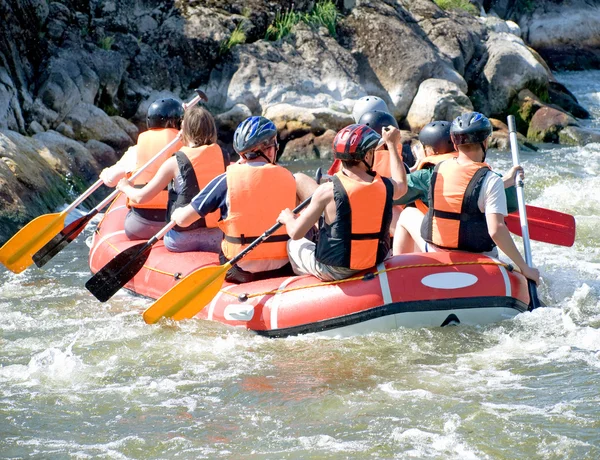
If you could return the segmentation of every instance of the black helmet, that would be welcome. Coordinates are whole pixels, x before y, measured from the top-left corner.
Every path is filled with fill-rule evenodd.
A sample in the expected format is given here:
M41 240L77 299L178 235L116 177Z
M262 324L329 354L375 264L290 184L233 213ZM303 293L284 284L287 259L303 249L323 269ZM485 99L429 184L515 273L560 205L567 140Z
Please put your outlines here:
M358 122L358 124L362 124L368 126L375 131L381 136L383 128L391 125L398 129L398 124L394 116L389 113L385 111L379 110L373 110L364 113Z
M181 102L172 98L164 98L154 102L149 106L147 114L147 125L149 129L158 128L171 128L180 129L182 119L184 114L184 110Z
M456 118L452 123L450 130L451 138L455 145L472 144L481 143L491 135L492 131L492 126L488 118L478 112L468 112Z
M243 121L237 128L234 134L233 147L238 154L243 155L256 151L260 151L261 147L269 141L276 142L277 131L273 122L265 117L259 116L252 116Z
M455 150L451 139L450 132L451 123L447 121L433 121L423 127L419 134L419 140L424 146L428 146L433 149L435 154L441 154L450 153Z

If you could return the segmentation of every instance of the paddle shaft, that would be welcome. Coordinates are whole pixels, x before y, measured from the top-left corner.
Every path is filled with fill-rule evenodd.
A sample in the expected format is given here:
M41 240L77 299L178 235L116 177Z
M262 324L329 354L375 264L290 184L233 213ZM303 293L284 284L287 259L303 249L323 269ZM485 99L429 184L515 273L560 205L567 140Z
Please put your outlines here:
M527 216L524 192L524 181L523 174L520 172L516 180L516 187L519 212L525 255L525 261L529 267L533 266ZM520 165L518 140L516 130L515 117L509 114L508 118L509 138L511 149L513 165L516 166ZM532 309L538 308L540 304L537 293L537 288L535 284L532 280L528 280L528 285L531 301L531 305Z
M278 222L267 230L259 237L250 244L250 245L229 261L229 265L234 265L247 255L251 251L256 247L266 240L284 224ZM291 211L295 214L299 212L303 209L311 202L312 196L310 196Z

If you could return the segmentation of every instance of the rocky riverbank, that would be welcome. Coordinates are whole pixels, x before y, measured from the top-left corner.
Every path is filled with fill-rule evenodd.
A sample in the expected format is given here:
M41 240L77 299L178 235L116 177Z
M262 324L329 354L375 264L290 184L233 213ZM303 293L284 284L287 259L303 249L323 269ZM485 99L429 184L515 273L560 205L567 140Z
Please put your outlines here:
M466 9L442 9L432 0L341 0L337 2L248 0L156 1L142 0L2 0L0 35L0 244L33 216L51 211L85 189L103 167L113 163L138 136L148 104L164 94L189 99L197 86L209 95L209 108L217 115L222 143L228 149L235 125L252 113L271 117L279 126L284 159L306 156L328 157L334 132L350 122L353 102L368 93L383 97L409 138L432 119L451 119L466 110L479 110L494 119L496 147L507 148L506 114L516 114L522 141L580 144L600 141L600 133L583 128L578 120L589 116L570 91L554 79L552 69L600 68L600 2L587 0L545 1L486 0L467 4Z

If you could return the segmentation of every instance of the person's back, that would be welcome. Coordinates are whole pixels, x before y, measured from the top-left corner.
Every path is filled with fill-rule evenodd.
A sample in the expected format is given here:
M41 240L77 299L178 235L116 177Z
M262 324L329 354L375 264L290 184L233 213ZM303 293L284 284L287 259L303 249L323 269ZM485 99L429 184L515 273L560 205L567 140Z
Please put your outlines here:
M182 134L183 146L172 156L164 161L148 183L140 187L124 178L117 185L118 189L127 195L133 209L150 209L156 206L157 199L162 206L166 194L165 215L162 225L171 221L172 214L176 209L186 206L198 192L213 179L225 171L225 160L220 147L216 144L217 132L213 116L204 108L197 105L188 109L184 116ZM217 228L218 214L213 213L185 228L175 227L164 236L164 243L168 250L175 252L200 251L217 251L222 235Z
M453 121L450 132L452 140L458 151L457 158L439 163L435 168L430 187L429 200L429 209L422 223L421 236L434 249L438 248L476 252L489 252L497 246L515 262L525 276L537 282L539 278L538 271L527 266L504 223L504 218L507 214L507 205L502 178L495 174L485 162L488 139L492 132L491 122L484 116L476 112L468 112Z
M226 172L213 180L196 196L188 206L178 209L172 214L179 226L187 226L198 219L219 210L222 218L217 225L223 230L224 236L221 245L221 261L224 263L236 256L272 225L281 209L295 206L297 197L297 185L293 174L284 168L276 164L277 150L277 133L274 123L263 117L249 117L238 126L234 135L233 147L242 159L241 163L229 166ZM286 250L286 241L288 237L281 228L274 236L265 241L229 270L226 277L226 281L239 283L292 274Z
M147 113L147 124L148 130L140 134L136 146L128 150L117 164L102 171L100 177L108 187L115 187L120 180L129 174L137 171L146 163L175 139L179 132L184 110L181 102L171 98L157 100L151 104ZM165 223L168 199L166 187L151 200L142 204L126 201L130 210L125 218L124 229L127 237L131 239L149 239L163 227ZM182 142L177 142L170 148L156 161L142 171L131 184L137 188L141 188L150 182L164 162L183 146Z
M342 162L342 169L333 176L331 182L322 184L317 188L307 209L297 217L288 209L282 211L278 220L285 225L288 233L292 239L288 244L288 251L294 270L297 274L310 274L322 280L337 280L347 278L357 272L371 267L384 260L388 255L390 246L389 225L392 215L392 200L405 192L405 170L398 156L397 143L399 139L399 131L390 125L384 136L390 150L392 179L384 178L372 171L376 148L381 138L375 131L364 125L350 125L339 132L334 141L334 156ZM318 244L314 243L303 237L307 230L318 221L322 214Z

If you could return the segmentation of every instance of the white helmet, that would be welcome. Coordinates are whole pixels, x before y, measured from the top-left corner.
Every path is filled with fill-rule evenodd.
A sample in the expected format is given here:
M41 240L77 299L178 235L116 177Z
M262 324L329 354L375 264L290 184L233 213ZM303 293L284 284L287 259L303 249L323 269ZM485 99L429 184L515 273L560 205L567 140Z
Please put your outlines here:
M359 99L354 106L352 113L352 116L357 124L364 113L377 110L380 111L389 112L388 108L385 102L380 98L376 96L366 96Z

